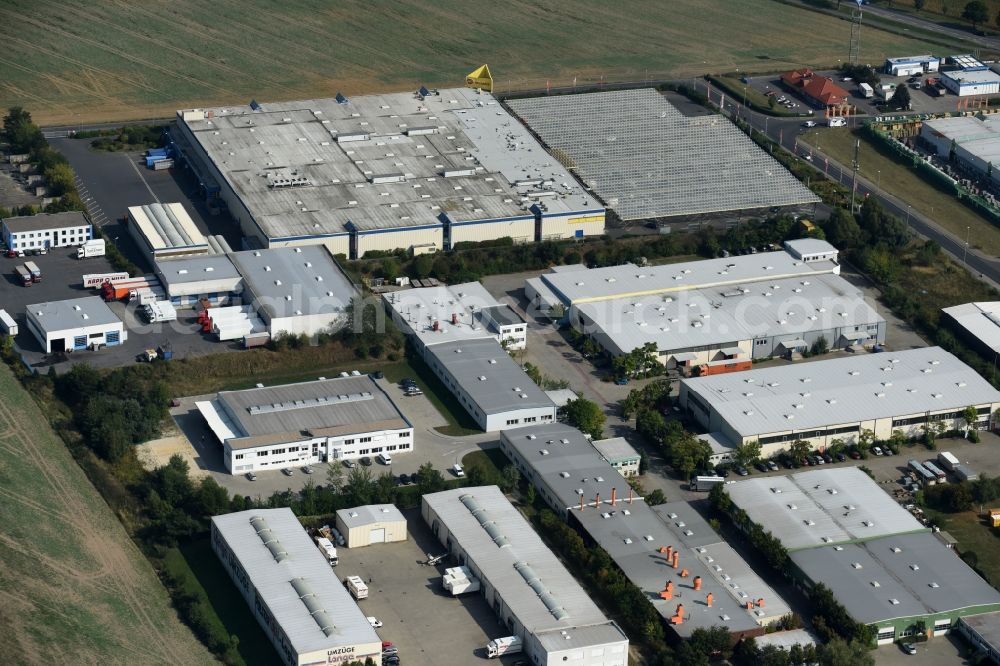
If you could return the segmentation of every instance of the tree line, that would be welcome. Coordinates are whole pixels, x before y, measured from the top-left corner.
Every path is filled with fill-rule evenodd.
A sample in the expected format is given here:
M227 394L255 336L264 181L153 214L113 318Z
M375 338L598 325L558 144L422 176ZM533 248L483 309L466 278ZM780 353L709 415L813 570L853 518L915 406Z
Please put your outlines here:
M48 204L43 211L49 213L86 210L76 188L75 174L64 156L50 147L40 128L33 122L30 113L20 106L10 107L3 119L3 138L8 145L12 154L27 154L29 162L35 165L42 174L45 180L49 196L57 198L55 202ZM22 207L21 214L25 214Z

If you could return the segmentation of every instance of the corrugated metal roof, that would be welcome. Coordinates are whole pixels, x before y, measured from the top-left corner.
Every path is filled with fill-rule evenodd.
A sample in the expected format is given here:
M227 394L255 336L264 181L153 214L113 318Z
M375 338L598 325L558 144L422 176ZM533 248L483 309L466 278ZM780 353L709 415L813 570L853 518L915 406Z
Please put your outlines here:
M505 604L527 631L536 634L549 631L566 631L574 636L580 646L596 646L612 641L627 641L626 637L600 610L585 591L541 540L533 529L495 485L451 490L424 495L422 500L434 513L468 557L468 562L497 592ZM485 529L490 524L503 538L500 542ZM588 632L597 627L594 639L588 640ZM614 627L609 636L607 626Z
M948 315L971 336L996 353L1000 353L1000 300L991 302L966 303L941 310Z
M362 612L314 545L289 508L251 510L212 517L212 523L222 536L295 651L300 654L344 646L365 646L368 650L359 650L360 659L366 654L377 655L380 648L380 640Z
M862 421L960 409L967 406L1000 402L1000 393L977 373L951 354L937 346L876 354L866 354L751 370L739 373L682 380L682 389L697 395L731 427L745 437L777 432L796 431Z

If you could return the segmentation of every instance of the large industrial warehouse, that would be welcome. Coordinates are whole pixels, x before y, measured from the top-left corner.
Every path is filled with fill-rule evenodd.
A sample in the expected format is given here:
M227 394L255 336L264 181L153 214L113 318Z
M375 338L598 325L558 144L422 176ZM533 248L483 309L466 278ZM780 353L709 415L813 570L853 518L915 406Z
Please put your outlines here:
M412 451L413 445L413 428L384 391L369 376L359 375L278 386L219 392L213 400L196 402L197 408L222 446L225 465L231 475L301 465Z
M242 292L243 278L227 254L206 254L202 255L154 261L155 271L166 292L168 299L176 306L192 306L204 299L213 305L223 304Z
M625 479L599 453L579 430L559 423L501 432L501 449L556 513L586 532L592 540L603 548L632 583L642 589L675 636L687 638L697 629L723 625L732 635L757 635L765 633L766 627L790 612L788 605L687 503L678 502L652 508L634 494Z
M805 239L787 242L785 251L772 252L643 268L630 264L592 269L558 270L526 281L525 295L541 310L566 315L571 326L596 340L611 355L620 356L651 343L655 344L659 361L669 367L691 368L719 361L785 356L805 351L823 337L830 349L871 346L885 342L886 322L865 300L861 291L839 276L836 249L824 241Z
M757 440L762 446L761 456L768 457L786 449L793 441L801 439L822 450L836 439L849 443L855 442L863 430L871 430L877 440L888 440L896 430L913 439L922 434L921 425L942 421L949 430L966 426L961 412L968 406L975 407L980 419L974 426L978 429L988 429L994 411L1000 407L1000 393L977 373L941 347L928 347L750 370L746 372L681 380L679 406L715 437L734 446Z
M922 123L919 136L922 143L941 159L948 162L955 159L965 168L983 177L989 177L1000 183L1000 171L993 165L1000 165L1000 121L992 116L977 117L969 115L926 120Z
M655 89L629 90L509 100L509 106L553 152L557 150L562 160L624 221L697 215L788 206L812 205L820 199L721 114L686 116Z
M920 622L932 636L945 635L959 617L1000 610L1000 593L981 578L930 530L919 523L868 476L856 467L827 469L741 481L724 486L735 507L744 510L751 521L776 537L789 552L790 573L807 592L817 583L824 583L857 622L875 626L879 645L916 634Z
M243 251L230 254L231 259L243 278L243 301L253 305L265 322L272 337L284 335L312 335L335 332L346 323L348 307L358 292L325 247L290 247Z
M556 406L509 355L500 340L510 348L523 348L526 340L526 324L509 306L499 303L477 282L446 287L442 286L392 292L384 296L385 303L395 323L410 337L421 356L483 430L489 432L538 423L553 422L556 417Z
M249 510L212 517L211 525L211 544L214 551L286 666L309 666L371 660L377 665L381 664L382 642L361 610L334 573L327 561L313 544L290 508Z
M953 327L957 328L965 342L976 348L988 360L992 355L995 360L1000 353L1000 301L966 303L942 309L946 320L952 321Z
M614 621L608 619L545 544L530 525L496 486L482 486L427 494L422 497L422 516L442 545L447 545L450 555L480 579L484 596L510 634L522 638L525 656L538 666L562 666L566 661L581 666L628 666L628 639Z
M218 194L247 237L263 247L324 244L334 253L361 259L366 252L405 249L418 253L452 248L461 243L510 238L517 242L599 235L604 231L604 206L581 186L489 93L468 89L422 90L416 92L313 100L177 111L180 138L191 158L220 185Z
M153 204L129 207L127 213L130 234L144 254L153 260L175 257L209 254L212 250L206 237L197 227L189 214L181 203Z

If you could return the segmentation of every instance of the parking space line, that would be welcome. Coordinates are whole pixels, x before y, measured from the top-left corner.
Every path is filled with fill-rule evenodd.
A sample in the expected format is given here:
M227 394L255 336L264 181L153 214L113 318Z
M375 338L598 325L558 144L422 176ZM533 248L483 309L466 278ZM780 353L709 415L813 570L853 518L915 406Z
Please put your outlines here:
M131 157L126 154L124 156L128 161L133 170L140 179L156 203L161 203L159 199L151 188Z

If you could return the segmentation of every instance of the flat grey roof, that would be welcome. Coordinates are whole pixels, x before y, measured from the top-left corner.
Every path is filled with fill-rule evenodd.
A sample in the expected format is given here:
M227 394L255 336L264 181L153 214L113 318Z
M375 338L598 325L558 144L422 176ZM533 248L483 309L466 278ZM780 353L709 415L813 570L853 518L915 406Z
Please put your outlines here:
M733 286L751 282L764 282L791 278L810 279L814 276L827 273L839 273L839 266L831 261L803 262L784 250L754 254L645 267L641 268L631 263L591 269L582 268L574 271L555 271L541 275L540 279L566 305L628 297L638 297L658 294L665 295L683 291L706 288Z
M501 346L498 341L490 337L447 342L428 346L426 351L452 374L457 382L472 399L483 413L490 414L533 408L555 408L553 403Z
M528 631L534 633L565 630L584 645L597 645L611 641L627 641L627 637L600 610L585 591L544 543L531 526L495 485L451 490L424 495L422 500L446 527L452 538L466 553L481 575L498 593L504 603ZM592 638L587 638L590 627L595 625L615 628L612 632L602 631Z
M744 437L781 431L798 430L884 418L899 417L1000 402L1000 393L977 373L951 354L938 347L914 349L830 359L750 370L738 373L681 380L686 390L698 396L727 423Z
M268 442L294 441L324 434L331 436L412 427L381 387L368 376L362 375L235 391L224 391L219 393L213 403L216 412L230 428L234 436L229 442L232 448L244 448Z
M813 203L820 199L722 115L689 117L682 114L656 90L642 89L511 100L507 103L553 151L558 151L562 158L624 220L700 214L767 207Z
M950 316L954 321L970 335L995 352L1000 354L1000 300L991 302L983 302L967 303L943 309L943 312Z
M1000 604L1000 594L959 558L955 552L942 544L931 532L887 536L857 544L847 544L802 550L790 554L791 560L810 580L826 584L855 620L867 624L888 622L895 619L972 609Z
M245 286L255 295L258 309L263 308L272 318L345 312L357 290L340 268L328 250L323 246L306 246L302 247L286 247L244 251L233 253L230 257L244 279Z
M611 465L607 463L579 430L559 422L500 432L502 446L512 446L527 464L526 477L542 491L554 495L556 504L564 506L600 546L605 549L631 581L642 589L660 614L667 618L674 614L678 601L685 605L685 623L673 628L680 636L688 636L694 629L722 625L733 632L751 630L771 619L790 612L782 598L756 575L688 503L678 502L651 508L638 498L629 501L629 485ZM676 588L675 598L666 602L658 596L671 572L658 549L665 546L683 547L680 566L690 571L688 579L673 577ZM695 576L703 577L703 595L713 592L714 606L708 609L704 596L695 597L690 587ZM764 597L766 607L748 612L743 604ZM601 501L600 510L594 505L598 493ZM581 496L586 503L583 511L579 507ZM615 492L615 505L611 504L613 488Z
M943 137L960 148L959 154L966 152L971 156L982 161L984 171L986 164L1000 160L1000 122L990 116L982 119L972 116L953 117L927 120L921 129L921 134L937 142Z
M480 317L481 310L499 305L496 299L477 281L459 284L406 289L384 293L383 299L414 332L425 345L461 340L494 337L495 334L485 328ZM434 331L435 321L438 325Z
M806 238L793 239L784 241L783 245L788 251L798 255L801 257L819 254L835 253L839 254L838 250L827 241L819 239L806 237Z
M381 641L363 613L342 584L289 508L251 510L212 517L212 523L222 536L295 651L300 654L343 646L374 644L377 651ZM276 541L277 557L265 543L264 538ZM293 580L311 596L304 598L293 586Z
M725 489L736 506L746 511L750 519L777 537L789 551L836 544L906 532L926 531L925 527L904 509L865 473L854 466L814 470L789 475L752 478L725 485Z
M941 72L941 76L954 80L961 85L971 84L994 83L1000 83L1000 75L988 69L980 70L959 70L945 71Z
M821 274L803 277L763 280L699 289L689 289L666 297L659 294L626 297L578 304L575 308L606 335L617 349L626 353L652 342L661 350L678 350L731 343L759 338L778 338L788 341L801 339L804 333L835 329L850 333L859 332L869 336L868 327L881 325L885 319L865 300L863 292L836 274ZM839 339L827 341L833 346L842 346Z
M544 199L536 194L545 190L544 203L553 212L604 210L600 204L488 93L463 88L443 89L426 97L410 92L331 99L258 104L257 112L247 105L178 112L178 120L190 129L199 148L206 153L270 239L311 238L347 233L350 227L362 232L384 229L442 225L440 217L445 212L455 223L514 217L531 217L530 206Z
M379 523L405 521L407 520L394 504L376 504L374 505L367 505L346 509L341 509L336 512L337 517L342 523L350 528Z
M491 306L483 309L489 314L489 316L499 324L505 326L512 326L525 323L523 318L507 304L498 304L500 305Z
M82 212L74 211L55 213L41 213L29 216L16 216L3 218L2 223L10 232L17 233L44 230L81 227L90 225Z
M592 443L593 447L607 460L612 460L626 458L638 458L641 454L623 437L617 437L600 440L594 440Z
M203 281L225 280L229 279L236 280L240 279L240 274L230 258L224 254L213 254L169 259L160 259L155 262L157 273L165 287L169 289L170 285L188 284Z
M960 620L974 630L977 634L991 645L995 650L1000 644L1000 611L995 611L978 615L964 617Z
M34 320L43 332L50 333L72 329L121 323L120 319L99 296L91 296L83 298L32 304L26 307L27 316Z

